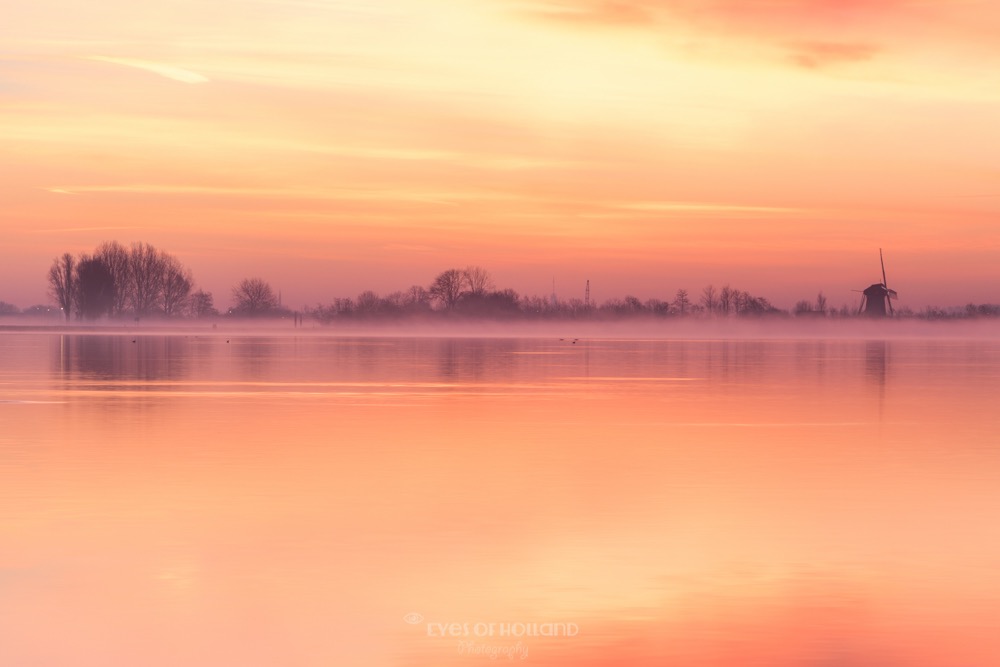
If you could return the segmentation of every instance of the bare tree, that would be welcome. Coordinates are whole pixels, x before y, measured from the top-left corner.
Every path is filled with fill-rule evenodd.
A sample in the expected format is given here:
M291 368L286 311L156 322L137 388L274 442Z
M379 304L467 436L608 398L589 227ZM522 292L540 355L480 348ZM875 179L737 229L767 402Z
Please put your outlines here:
M686 289L678 289L673 303L681 316L686 316L690 308L691 302Z
M61 257L55 258L49 270L48 277L51 295L63 312L65 320L69 321L72 310L75 292L75 259L71 254L65 253Z
M429 310L432 298L427 289L419 285L413 285L407 291L405 295L404 305L409 309L414 311Z
M728 316L734 301L735 293L733 289L727 284L722 287L719 293L719 309L723 316Z
M816 306L816 310L826 315L827 305L827 299L821 290L817 295Z
M738 289L733 291L733 309L736 315L741 315L747 310L749 302L752 297L748 292L739 290Z
M481 297L494 288L493 281L488 271L482 267L474 266L468 266L462 273L463 284L468 294L477 297Z
M644 304L644 308L651 313L658 316L664 316L669 315L670 308L670 304L656 298L649 298Z
M405 293L401 291L395 291L381 299L382 304L388 311L395 312L401 311L405 308L407 297Z
M623 300L622 307L622 312L633 314L637 314L644 311L644 307L641 301L635 295L626 295Z
M191 291L192 285L191 273L174 257L166 253L161 253L160 261L161 266L160 306L165 316L176 315L184 305Z
M120 316L124 314L129 303L130 295L130 281L131 263L129 250L116 241L103 242L95 251L94 258L101 260L111 275L115 285L115 295L111 315Z
M795 305L792 311L794 315L799 316L808 315L814 313L813 306L809 301L805 300L799 300Z
M212 293L199 290L191 294L187 303L189 312L193 316L198 318L213 315L217 315L218 313L214 306L214 299Z
M163 254L158 251L150 244L134 243L131 248L129 255L129 295L131 309L137 317L148 314L154 310L160 300L162 287L163 263Z
M265 314L277 308L278 304L278 298L269 284L261 278L245 278L232 289L232 294L235 304L233 310L237 313L245 315L254 316Z
M454 269L450 269L443 272L437 276L431 285L428 291L433 299L437 300L441 304L444 309L449 310L453 309L461 297L465 283L464 272Z
M718 304L717 297L718 296L716 290L713 285L710 284L703 289L701 300L702 304L709 315L714 315Z
M378 313L382 305L382 301L378 294L371 290L367 290L360 293L356 300L355 309L357 313L372 315Z
M777 311L767 299L763 297L755 297L747 292L742 292L742 307L741 314L745 316L750 314L755 316Z

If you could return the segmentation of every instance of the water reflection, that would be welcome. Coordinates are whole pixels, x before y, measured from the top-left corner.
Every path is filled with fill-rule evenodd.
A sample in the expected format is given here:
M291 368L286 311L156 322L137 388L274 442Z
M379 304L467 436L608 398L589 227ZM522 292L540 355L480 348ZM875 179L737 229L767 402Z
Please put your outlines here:
M646 665L799 667L809 665L938 667L996 663L1000 650L992 625L1000 613L1000 541L994 529L1000 506L994 401L1000 386L1000 345L991 342L893 341L737 341L375 338L151 337L3 337L0 348L0 664L151 665L458 666L513 651L535 665Z
M285 362L286 357L296 358L296 352L293 341L291 350L285 349L289 346L283 342L281 353L276 355L278 341L272 338L262 337L242 337L238 338L226 338L225 343L225 352L234 363L239 379L251 381L265 379L272 376L276 364Z
M441 381L450 383L481 382L488 377L493 381L511 379L520 361L514 355L521 349L518 339L460 339L450 338L436 340L426 350L428 357L436 359L438 366L438 376Z
M87 335L60 335L52 338L51 348L54 357L53 365L65 380L91 380L109 389L117 388L115 384L102 384L107 382L126 381L135 383L179 379L189 375L191 358L186 337L177 336Z
M881 340L870 340L865 343L865 373L867 380L876 386L880 389L880 396L884 396L884 390L886 385L887 371L888 345L887 341Z

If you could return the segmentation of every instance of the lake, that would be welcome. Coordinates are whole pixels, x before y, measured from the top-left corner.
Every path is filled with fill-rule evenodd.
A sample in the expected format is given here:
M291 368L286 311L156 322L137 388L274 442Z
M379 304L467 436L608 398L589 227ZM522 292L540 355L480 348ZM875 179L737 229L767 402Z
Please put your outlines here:
M362 337L173 333L56 333L0 333L0 666L453 666L512 660L536 665L973 667L1000 663L1000 343L996 337L740 339L497 337Z

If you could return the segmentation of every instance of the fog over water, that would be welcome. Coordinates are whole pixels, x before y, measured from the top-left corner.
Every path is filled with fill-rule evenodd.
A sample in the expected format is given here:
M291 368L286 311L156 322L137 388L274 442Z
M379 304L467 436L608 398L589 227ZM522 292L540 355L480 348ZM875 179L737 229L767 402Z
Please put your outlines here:
M477 325L294 329L282 322L250 327L106 327L0 331L0 665L352 665L390 667L469 665L508 659L538 665L655 665L796 667L810 665L945 667L994 664L1000 656L995 620L1000 617L1000 465L996 400L1000 386L1000 341L995 323L764 322L678 327L563 322L521 326Z
M381 337L561 337L570 336L675 339L724 339L869 338L876 339L915 338L1000 339L1000 319L982 318L929 320L912 318L876 319L861 317L839 318L772 317L750 318L654 318L650 317L598 319L580 318L524 320L520 319L498 320L456 317L348 318L326 325L308 317L297 327L291 318L210 318L206 320L145 320L139 323L128 320L75 321L67 324L53 324L52 318L19 316L0 319L0 333L65 333L121 335L178 335L216 336L265 335L309 337L368 336Z

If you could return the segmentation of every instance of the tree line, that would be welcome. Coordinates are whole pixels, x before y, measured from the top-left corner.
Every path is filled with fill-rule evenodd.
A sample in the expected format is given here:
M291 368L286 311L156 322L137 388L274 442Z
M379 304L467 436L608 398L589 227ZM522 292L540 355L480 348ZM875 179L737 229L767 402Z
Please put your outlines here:
M331 302L304 308L304 315L325 323L341 320L420 316L513 319L581 318L614 319L629 317L760 317L764 316L849 317L857 313L846 305L830 309L821 291L814 302L800 300L790 312L776 308L768 299L724 284L720 289L710 284L693 296L685 289L677 289L672 298L613 297L600 303L580 298L558 299L554 296L522 295L512 289L497 287L490 272L478 265L461 269L453 268L440 272L427 286L419 285L384 295L368 289L353 298L335 298ZM195 290L191 271L174 256L147 243L136 242L126 246L114 240L100 244L92 253L64 254L54 259L47 275L50 295L65 319L166 317L170 318L219 316L211 291ZM302 314L282 306L280 297L267 281L255 276L241 280L231 288L232 306L224 315L240 317L295 317L297 323ZM918 313L906 307L898 308L896 316L932 319L1000 317L1000 305L970 304L962 308L944 309L930 306ZM51 309L40 304L24 311L0 300L0 316L22 313L44 315Z
M598 303L579 298L559 299L553 296L521 295L511 288L497 288L489 272L480 266L470 266L463 269L452 268L439 273L427 287L418 285L382 296L371 290L364 291L355 298L338 298L327 304L319 304L305 310L309 316L324 322L354 318L384 318L434 313L442 316L540 319L545 318L587 318L606 319L628 317L683 317L700 315L745 317L783 314L766 299L726 285L718 289L711 285L707 286L698 297L692 298L686 289L678 289L672 299L648 299L644 301L631 295Z
M191 315L200 316L214 311L211 294L201 291L193 292L193 275L176 257L149 244L137 242L127 246L115 241L101 243L92 253L82 253L76 256L66 253L54 259L47 275L50 296L62 312L64 319L87 319L159 316L172 317Z

